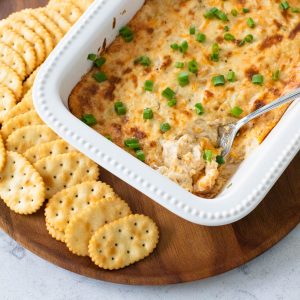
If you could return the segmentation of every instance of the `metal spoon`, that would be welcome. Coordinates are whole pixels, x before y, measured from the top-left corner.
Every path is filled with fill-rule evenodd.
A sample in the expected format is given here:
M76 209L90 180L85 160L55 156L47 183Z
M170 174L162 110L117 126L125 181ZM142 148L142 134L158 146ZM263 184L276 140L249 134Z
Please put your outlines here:
M292 92L287 94L272 102L262 107L250 114L236 122L221 126L219 126L218 131L218 141L219 147L223 148L221 155L225 157L228 155L232 147L232 145L236 135L240 129L244 125L255 118L259 117L259 116L276 108L288 102L295 100L294 98L300 96L300 87Z

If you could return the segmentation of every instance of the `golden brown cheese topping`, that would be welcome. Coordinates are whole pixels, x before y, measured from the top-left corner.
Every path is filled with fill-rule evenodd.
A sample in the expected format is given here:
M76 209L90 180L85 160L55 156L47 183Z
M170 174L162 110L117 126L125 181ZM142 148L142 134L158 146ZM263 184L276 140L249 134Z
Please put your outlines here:
M206 0L148 0L143 7L128 25L120 30L120 36L99 56L89 55L89 59L94 61L94 66L90 72L86 74L73 90L69 99L71 112L118 145L191 192L206 197L212 197L220 191L240 161L255 147L260 144L280 119L287 106L282 107L257 119L242 129L226 162L220 157L221 149L217 149L217 130L218 126L233 122L279 97L283 93L300 86L299 64L300 60L300 5L298 0L283 1L269 0L234 0L228 1Z

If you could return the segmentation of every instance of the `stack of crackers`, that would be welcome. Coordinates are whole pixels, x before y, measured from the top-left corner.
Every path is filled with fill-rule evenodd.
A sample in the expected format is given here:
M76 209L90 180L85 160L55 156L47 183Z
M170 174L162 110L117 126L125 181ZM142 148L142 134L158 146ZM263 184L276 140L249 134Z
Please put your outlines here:
M12 14L6 19L0 21L0 121L1 125L0 146L0 197L10 209L16 213L30 215L39 210L48 198L45 212L47 229L52 237L65 243L72 253L82 256L90 256L94 263L104 269L119 269L142 259L150 254L157 245L159 233L156 224L148 217L132 213L128 205L116 195L112 188L99 180L99 166L56 135L40 118L34 109L32 97L32 86L39 67L64 35L94 0L51 0L45 8L28 9Z

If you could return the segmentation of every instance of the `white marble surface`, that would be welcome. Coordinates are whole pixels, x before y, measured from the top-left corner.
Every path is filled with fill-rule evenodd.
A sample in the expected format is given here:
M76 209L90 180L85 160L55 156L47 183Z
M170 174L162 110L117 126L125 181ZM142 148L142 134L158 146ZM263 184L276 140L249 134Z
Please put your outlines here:
M205 280L186 284L172 285L160 287L150 287L128 286L107 283L86 278L59 268L39 258L21 247L4 233L0 231L0 300L13 299L29 300L53 299L58 300L67 299L90 300L141 299L145 300L152 299L187 299L228 299L233 300L240 299L244 300L259 299L284 299L293 300L300 299L300 225L277 245L253 261L239 268L218 276Z

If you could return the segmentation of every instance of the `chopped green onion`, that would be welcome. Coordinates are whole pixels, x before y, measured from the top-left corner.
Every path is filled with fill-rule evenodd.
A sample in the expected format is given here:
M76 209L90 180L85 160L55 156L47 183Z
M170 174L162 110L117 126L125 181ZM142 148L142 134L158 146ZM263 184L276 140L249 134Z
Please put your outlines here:
M212 46L212 49L211 60L217 62L219 61L219 55L220 49L218 44L216 43L215 42Z
M202 33L198 33L196 36L196 41L200 42L201 43L205 42L206 38L206 35Z
M242 9L243 13L249 13L251 11L247 8L244 8Z
M176 68L180 68L180 69L184 68L184 63L182 62L176 62L175 65Z
M227 14L220 10L218 10L215 14L217 18L223 21L224 22L230 21L229 20Z
M225 84L225 79L224 75L216 75L218 76L214 76L212 79L212 84L215 86L220 86Z
M188 45L187 41L183 41L179 47L179 51L184 54L185 53L186 53L188 49Z
M236 17L237 15L238 17L238 11L236 9L232 9L231 12L232 16Z
M107 77L105 73L103 72L98 72L94 74L93 77L96 81L100 83L106 81L107 79Z
M230 27L226 25L225 27L224 25L224 31L227 32L231 29L228 28Z
M81 120L86 124L89 126L95 125L97 122L95 117L93 116L95 115L89 114L85 114L83 115Z
M239 41L238 46L241 47L244 45L245 45L246 42L244 38L243 40Z
M97 55L93 53L89 53L91 54L88 54L87 59L94 62L96 60L97 56Z
M177 104L177 100L176 99L172 99L168 101L167 104L169 107L172 107L176 105Z
M300 13L300 8L294 7L292 8L291 9L292 13Z
M230 110L232 111L230 111L233 116L235 117L239 117L243 112L243 111L240 107L236 106L235 107Z
M143 150L137 150L136 153L136 157L143 162L145 161L145 155Z
M227 41L234 41L235 39L235 38L232 34L228 33L225 33L224 35L224 39Z
M175 99L176 94L171 88L167 87L162 93L162 96L169 100L171 100Z
M245 42L251 43L254 39L253 35L251 34L249 34L244 38Z
M290 7L289 3L286 1L282 1L280 4L280 8L283 10L288 10Z
M204 17L208 19L210 19L214 18L216 13L218 10L216 7L214 7L210 9L204 13Z
M121 36L125 42L130 42L132 41L134 37L134 33L133 32L130 28L131 27L126 26L122 27L119 31L120 36Z
M195 111L197 115L202 115L204 113L204 109L202 104L200 103L196 103L195 106Z
M148 108L145 108L143 114L143 118L146 120L152 119L153 117L153 113L152 109Z
M183 87L189 84L189 73L187 72L182 72L180 73L179 73L178 77L178 81L180 86Z
M223 156L219 155L216 156L216 161L219 165L223 165L225 162L225 160Z
M273 72L272 76L272 80L274 81L278 81L280 78L280 70L275 70L277 71Z
M211 162L212 160L213 153L212 150L204 150L203 159L206 161Z
M256 74L252 76L252 83L259 85L262 85L264 81L264 79L263 75L259 74Z
M174 43L169 46L174 50L178 50L179 49L179 45L176 43Z
M145 66L149 66L151 65L151 61L149 57L147 56L141 56L137 58L134 61L135 64L139 64Z
M161 132L165 133L166 132L170 130L171 128L170 124L168 123L162 123L160 127Z
M135 150L140 150L141 148L139 142L139 140L135 138L128 138L130 139L126 139L124 142L124 145L129 148Z
M195 60L191 60L193 61L188 62L188 70L192 73L197 74L198 72L198 68L199 70L198 65L198 64Z
M196 33L196 29L195 26L191 26L189 30L190 35L194 35Z
M151 80L146 80L144 84L144 90L146 91L148 91L152 92L154 87L154 82Z
M255 22L252 18L248 18L247 20L247 24L250 28L254 28L256 26Z
M126 108L122 102L119 101L114 104L115 112L119 115L125 115L127 110L126 109Z
M106 60L106 59L107 58L103 57L99 56L101 57L95 59L94 61L94 65L97 65L95 66L100 67L105 64Z
M236 81L236 75L234 71L230 70L227 75L227 79L229 82L233 82Z

